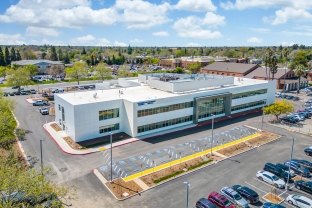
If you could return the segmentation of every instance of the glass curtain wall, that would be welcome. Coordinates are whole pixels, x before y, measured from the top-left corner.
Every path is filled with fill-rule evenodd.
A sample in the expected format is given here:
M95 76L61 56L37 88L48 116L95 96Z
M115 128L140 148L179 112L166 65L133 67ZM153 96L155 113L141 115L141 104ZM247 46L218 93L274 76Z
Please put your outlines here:
M225 98L223 97L217 97L215 98L207 99L198 101L198 119L202 119L204 118L211 117L212 113L214 115L224 114L225 112Z

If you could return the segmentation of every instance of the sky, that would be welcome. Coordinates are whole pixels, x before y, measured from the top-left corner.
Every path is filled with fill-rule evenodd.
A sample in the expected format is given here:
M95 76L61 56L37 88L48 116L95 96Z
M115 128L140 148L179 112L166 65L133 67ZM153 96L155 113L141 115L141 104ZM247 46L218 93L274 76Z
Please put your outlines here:
M288 46L296 43L298 44L311 45L312 33L312 0L0 0L0 45L40 45L47 44L51 45L92 46L164 46L173 47L178 46L182 47L189 46L266 46L279 45Z

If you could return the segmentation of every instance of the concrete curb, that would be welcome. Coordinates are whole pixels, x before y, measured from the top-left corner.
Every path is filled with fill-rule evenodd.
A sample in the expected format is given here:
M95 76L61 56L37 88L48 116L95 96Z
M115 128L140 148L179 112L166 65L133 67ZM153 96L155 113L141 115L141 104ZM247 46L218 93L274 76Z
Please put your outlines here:
M190 174L205 168L209 166L214 165L218 163L226 160L230 158L235 157L248 152L262 146L273 142L279 140L282 136L279 135L276 139L262 144L259 146L255 146L255 147L240 153L235 155L233 155L229 157L224 158L218 161L214 161L205 165L192 170L182 174L170 179L164 181L156 185L151 187L148 189L142 191L136 194L126 197L122 199L118 199L109 189L110 192L114 197L116 199L119 201L123 201L135 196L139 195L142 193L155 188L166 183L170 182L179 178ZM104 184L107 189L108 189L106 185Z
M26 162L27 166L31 167L29 166L31 166L29 161L28 161L26 153L21 143L16 135L16 133L13 134L15 134L15 138L18 146L23 157L25 162ZM16 124L16 128L15 131L18 127L19 129L20 124L13 111L11 111L12 114L15 120L17 125Z

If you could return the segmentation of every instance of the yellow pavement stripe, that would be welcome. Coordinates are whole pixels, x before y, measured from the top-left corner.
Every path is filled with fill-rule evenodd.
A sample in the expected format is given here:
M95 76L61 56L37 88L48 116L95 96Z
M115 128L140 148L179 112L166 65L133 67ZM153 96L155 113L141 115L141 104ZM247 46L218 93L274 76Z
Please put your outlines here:
M190 155L186 156L182 158L171 161L160 165L153 168L150 168L145 170L131 175L124 178L122 179L126 182L130 181L137 178L150 174L154 172L168 168L168 167L176 165L190 160L195 158L209 154L211 151L211 149L206 149L208 150L203 151ZM215 151L216 151L241 143L254 138L260 135L260 133L257 133L250 135L234 141L218 146L212 148L213 153Z
M107 149L104 147L99 147L99 151L105 151Z

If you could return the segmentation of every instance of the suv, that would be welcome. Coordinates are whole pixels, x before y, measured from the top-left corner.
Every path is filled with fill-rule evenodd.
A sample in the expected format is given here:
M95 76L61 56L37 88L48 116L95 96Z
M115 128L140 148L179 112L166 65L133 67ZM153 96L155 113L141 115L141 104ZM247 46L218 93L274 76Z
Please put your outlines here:
M312 172L312 163L308 161L304 160L293 159L293 161L298 163L301 165L299 166L307 167L305 168L309 169L310 172Z
M312 146L305 148L304 151L307 156L312 156Z
M202 198L200 199L196 202L196 203L195 207L198 208L217 208L217 206L207 199L206 198Z
M310 173L309 169L305 168L307 167L302 166L298 163L292 160L293 161L287 161L283 164L287 166L290 165L290 167L295 173L303 176L304 177L308 177L306 178L310 177Z
M312 182L308 181L310 182L306 182L302 180L297 180L299 181L295 181L295 187L298 189L306 192L312 194Z
M36 100L33 104L33 106L48 106L49 105L47 101L40 100Z
M245 186L237 185L235 185L231 187L235 190L250 203L253 204L255 204L259 202L259 195L253 190Z
M224 196L216 192L213 192L208 195L208 200L209 200L216 205L221 208L235 208L235 206Z
M231 188L227 187L223 187L221 190L221 193L233 203L239 206L240 207L245 208L249 208L248 203L238 192Z
M263 208L285 208L285 207L279 204L275 204L270 202L265 202L262 207Z
M277 167L283 170L288 173L290 173L291 177L294 177L295 175L294 171L289 168L290 167L280 163L277 163L276 166Z
M289 172L286 172L282 169L271 163L266 163L263 169L264 170L270 172L283 179L284 179L284 181L290 180L291 178L291 176L287 173Z
M40 109L39 110L42 115L49 115L49 111L48 108L42 108Z

